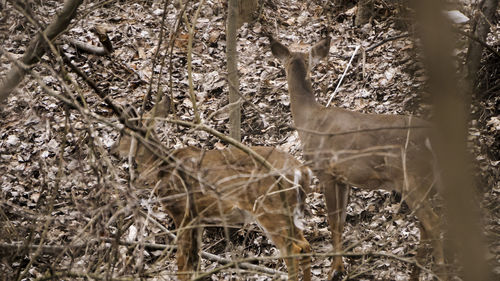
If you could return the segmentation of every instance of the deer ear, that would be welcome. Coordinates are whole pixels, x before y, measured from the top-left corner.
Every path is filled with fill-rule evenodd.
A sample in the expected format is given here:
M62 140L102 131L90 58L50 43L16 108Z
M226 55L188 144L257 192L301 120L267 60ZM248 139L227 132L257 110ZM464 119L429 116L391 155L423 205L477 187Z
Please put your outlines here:
M325 57L328 55L330 47L330 41L331 41L330 37L327 37L312 47L310 51L309 56L310 68L311 68L318 63Z
M283 64L290 55L290 52L288 48L274 39L272 36L269 37L271 50L274 56L279 59Z

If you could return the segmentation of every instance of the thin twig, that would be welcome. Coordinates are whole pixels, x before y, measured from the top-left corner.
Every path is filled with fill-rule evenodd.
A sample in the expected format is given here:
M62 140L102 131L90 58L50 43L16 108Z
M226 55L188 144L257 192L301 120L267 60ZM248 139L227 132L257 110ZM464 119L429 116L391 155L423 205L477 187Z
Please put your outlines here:
M169 95L171 100L170 107L171 112L174 116L176 115L176 111L173 93L173 51L178 32L182 21L183 16L185 12L189 0L183 5L177 16L173 31L170 33L169 44L170 44L169 49L169 70L168 68L169 76ZM182 4L182 0L180 3Z
M148 86L148 90L143 100L140 113L142 117L142 115L145 111L146 104L149 99L151 95L152 90L152 86L154 79L154 73L161 48L163 41L164 34L165 30L165 24L168 12L167 13L167 8L169 4L170 0L165 0L163 8L163 13L161 22L160 27L160 32L158 37L158 41L154 56L152 62L151 73L152 73L149 85ZM159 89L159 87L165 60L163 59L161 63L160 70L158 76L158 86L157 90ZM156 91L159 95L160 91Z
M189 23L186 15L184 13L184 20L189 32L188 37L188 48L187 61L188 75L189 91L190 97L193 107L195 118L195 123L200 123L200 117L199 113L196 99L196 95L194 94L194 90L192 74L192 57L193 41L196 24L201 8L206 0L201 0L196 11L193 19L191 25Z
M322 136L337 136L353 134L370 132L374 132L384 130L397 130L420 129L429 129L431 128L430 124L429 126L421 125L423 126L396 126L388 127L368 128L352 130L348 130L334 133L317 131L309 129L296 127L292 127L292 130L293 129L307 133Z
M342 75L340 78L338 83L327 104L326 107L328 107L339 88L343 80L343 79L347 72L356 54L360 47L360 45L357 45L355 49Z
M365 48L365 52L367 52L371 51L376 48L388 42L402 38L407 37L411 35L411 33L403 33L405 34L398 35L384 39L379 42L378 42L371 46L366 49Z
M166 121L166 122L194 128L195 129L204 131L232 145L241 150L249 155L262 165L271 171L275 170L271 164L263 157L247 146L236 140L218 131L203 124L196 124L191 122L180 120L168 118L157 118L160 120Z
M491 46L482 40L481 40L476 36L467 32L461 30L457 28L454 28L453 31L459 34L468 37L468 38L477 42L492 53L498 58L500 59L500 53Z

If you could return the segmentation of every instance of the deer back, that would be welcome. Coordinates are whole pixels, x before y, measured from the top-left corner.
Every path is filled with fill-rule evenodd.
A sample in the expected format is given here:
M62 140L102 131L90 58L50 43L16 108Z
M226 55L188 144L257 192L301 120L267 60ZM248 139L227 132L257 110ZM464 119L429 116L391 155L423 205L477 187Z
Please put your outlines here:
M165 186L160 186L158 196L163 198L177 194L186 190L191 194L199 216L207 218L219 217L225 214L229 214L236 208L245 211L255 217L262 213L282 213L293 212L295 207L303 208L304 194L310 192L310 175L308 169L290 155L270 147L250 147L256 152L266 159L276 170L271 172L246 153L236 148L230 148L222 150L194 151L190 148L181 149L173 152L173 158L178 159L175 165L175 169L171 166L161 175ZM289 205L290 209L284 207L283 202Z
M170 206L168 212L173 216L177 216L185 211L188 195L190 195L200 217L218 217L225 214L231 214L235 208L246 211L254 216L261 212L259 208L266 208L265 212L293 212L295 207L303 209L305 194L310 192L309 184L311 177L310 170L290 155L271 147L265 147L259 146L251 148L269 162L276 170L270 171L246 153L236 148L229 148L221 150L203 150L192 147L188 147L169 151L163 156L151 149L158 146L157 139L153 134L149 140L137 140L127 135L123 135L112 150L122 157L130 155L134 157L139 174L138 182L141 186L155 188L156 193L161 201ZM288 204L292 210L282 208L284 201ZM244 216L241 220L245 222L249 218Z

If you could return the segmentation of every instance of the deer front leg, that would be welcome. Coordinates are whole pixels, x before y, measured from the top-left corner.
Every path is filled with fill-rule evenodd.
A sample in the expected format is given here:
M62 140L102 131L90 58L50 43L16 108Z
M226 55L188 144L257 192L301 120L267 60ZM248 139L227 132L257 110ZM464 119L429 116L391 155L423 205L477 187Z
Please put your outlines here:
M307 281L311 280L311 256L306 256L299 258L298 255L303 254L307 254L311 252L311 248L309 242L303 237L303 232L294 225L293 218L287 215L272 215L266 214L258 217L257 219L259 223L270 237L270 238L280 251L281 254L284 258L288 272L288 280L299 280L298 276L299 260L300 259L300 266L303 271L303 280Z
M178 228L177 245L177 262L178 268L177 275L179 280L190 280L193 275L198 268L199 261L199 257L198 253L199 249L198 240L199 242L199 236L202 231L203 230L197 227L194 228L187 224L187 228L182 226Z
M350 189L349 185L337 180L332 176L327 177L320 177L320 182L323 186L323 190L325 198L328 215L328 220L330 227L332 237L333 249L336 253L342 252L342 236L346 215L346 209L348 202L348 198ZM337 280L341 278L345 270L343 265L342 256L338 255L333 257L331 270L329 276L330 280Z
M311 257L307 255L300 258L298 257L302 254L308 254L312 251L310 245L305 239L299 229L295 229L295 237L288 237L284 235L290 235L290 231L283 232L280 236L286 238L278 246L281 252L285 257L285 262L287 266L288 272L288 280L299 280L299 266L302 271L303 275L303 280L307 281L311 281ZM274 238L275 241L280 239Z
M300 266L302 270L303 274L303 280L306 281L311 281L311 256L308 255L303 257L300 261ZM310 254L311 252L311 247L309 243L305 238L302 231L298 230L299 231L298 236L299 241L296 241L295 245L296 244L300 250L298 253L303 254Z

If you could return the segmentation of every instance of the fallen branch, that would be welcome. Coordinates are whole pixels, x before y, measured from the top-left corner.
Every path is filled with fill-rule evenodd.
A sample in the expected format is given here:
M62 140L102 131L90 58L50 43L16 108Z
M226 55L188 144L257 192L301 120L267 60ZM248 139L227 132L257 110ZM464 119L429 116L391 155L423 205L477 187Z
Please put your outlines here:
M143 280L139 277L145 277L143 276L118 277L103 276L95 273L83 272L68 271L63 269L61 272L56 272L48 271L51 273L33 280L37 281L54 280L60 280L68 277L75 278L81 278L87 280L90 278L95 280L118 281L126 281Z
M41 250L41 254L48 255L57 255L69 249L74 251L78 251L85 248L89 245L99 241L107 243L116 243L116 239L112 238L102 238L95 240L91 240L84 243L63 246L59 245L26 245L22 242L8 243L0 243L0 251L13 252L11 251L21 252L24 250ZM266 267L253 264L248 262L259 260L261 258L249 258L241 260L236 260L236 261L228 259L203 251L202 250L201 256L206 259L225 265L226 266L220 268L219 271L224 268L228 268L237 265L239 268L256 271L273 275L286 275L286 273ZM140 245L145 247L143 248L149 251L166 250L172 250L177 249L177 246L171 245L148 243L132 242L118 241L118 244L122 246L133 247Z
M91 44L86 43L70 37L68 36L63 36L62 39L72 45L78 50L99 56L103 56L111 54L113 52L113 48L110 40L105 29L101 27L96 27L91 30L98 38L103 47L95 46Z
M384 39L377 43L371 46L366 49L365 48L365 52L367 52L371 51L376 48L388 42L402 38L407 37L411 34L409 33L403 33L405 34L398 35Z
M247 269L275 275L278 274L282 275L286 275L286 273L265 267L260 266L246 262L239 262L238 265L239 268ZM202 257L226 265L230 264L234 261L232 261L204 251L200 251ZM171 238L176 240L176 236L154 218L148 216L145 212L141 212L141 214L151 221ZM175 245L171 247L176 248ZM168 248L163 248L166 249Z
M491 46L487 44L484 40L482 40L473 34L457 29L454 29L455 32L461 35L465 36L471 40L476 42L482 46L483 47L487 49L498 58L500 59L500 53L495 49Z

